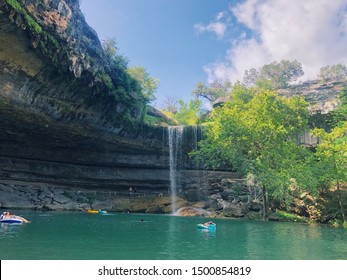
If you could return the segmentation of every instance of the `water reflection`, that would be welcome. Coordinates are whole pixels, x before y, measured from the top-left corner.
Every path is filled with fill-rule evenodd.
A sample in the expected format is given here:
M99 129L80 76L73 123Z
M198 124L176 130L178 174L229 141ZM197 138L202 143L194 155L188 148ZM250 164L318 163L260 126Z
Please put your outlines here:
M166 252L169 259L174 259L174 251L176 243L174 232L175 232L176 226L175 219L173 215L168 221L168 226L166 243L167 245L167 252Z
M216 236L216 230L201 229L197 229L198 232L206 239L211 238L215 238Z
M23 226L26 226L22 224L14 224L0 223L0 239L2 239L15 238L20 236L20 233Z

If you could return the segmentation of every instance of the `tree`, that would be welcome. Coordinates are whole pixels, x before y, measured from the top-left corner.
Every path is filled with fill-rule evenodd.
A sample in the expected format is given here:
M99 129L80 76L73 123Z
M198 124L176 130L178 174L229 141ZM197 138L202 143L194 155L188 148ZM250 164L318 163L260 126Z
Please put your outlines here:
M165 100L163 102L163 107L160 109L166 112L169 112L175 114L178 110L177 105L178 107L178 102L176 98L172 96L166 96Z
M102 47L105 53L105 54L110 60L114 58L119 49L118 50L117 44L115 38L111 38L111 39L104 40L102 43Z
M257 70L253 68L245 71L245 74L243 80L246 86L250 86L254 85L268 89L273 89L286 88L290 82L292 82L296 80L304 74L301 64L295 60L293 61L285 60L279 61L279 63L275 61L269 64L263 66Z
M144 97L147 101L147 102L151 102L155 100L156 99L155 94L157 90L160 83L159 79L154 78L149 75L144 67L140 66L135 66L137 67L128 68L128 72L130 75L132 77L140 84L141 88L141 92Z
M197 99L193 99L195 100L191 100L187 103L186 103L182 100L178 100L179 106L178 110L173 116L173 117L179 124L184 125L194 125L198 124L201 117L203 113L202 105L202 101Z
M243 83L248 87L256 85L256 83L259 78L260 73L257 69L253 68L249 69L251 70L246 70L243 79Z
M206 86L203 82L199 82L193 92L193 95L197 98L203 97L212 102L221 97L225 97L228 96L231 89L231 85L230 81L225 81L224 83L221 81L216 81L209 85L211 86Z
M347 87L342 90L342 91L339 95L340 103L336 110L330 111L327 115L327 119L328 124L332 127L335 127L340 125L346 121L347 121Z
M119 69L124 71L128 68L129 59L125 56L119 53L119 49L116 42L115 38L111 38L103 41L102 44L103 49L107 58L108 62L112 64L112 66L116 67L116 69Z
M321 142L317 145L317 153L316 153L319 165L321 170L325 170L321 174L321 179L323 183L329 186L336 186L337 191L338 195L338 199L342 216L343 221L346 222L346 219L343 204L341 193L341 189L342 183L347 182L347 171L346 173L347 165L347 121L336 127L329 133L321 129L314 129L314 135L320 138Z
M308 160L310 152L302 146L297 146L297 138L307 129L308 117L307 103L300 97L287 98L278 96L274 91L253 88L249 90L239 85L232 90L233 100L224 104L222 107L214 109L205 134L206 138L200 142L199 150L194 153L195 157L209 166L216 168L227 164L232 168L244 175L253 174L258 185L262 188L263 196L264 219L267 215L268 203L267 197L280 199L286 196L289 187L293 180L303 187L310 187L311 170Z
M338 64L330 66L330 65L321 68L318 77L324 81L324 82L333 81L331 80L338 81L346 81L347 77L347 68L345 65L341 64Z

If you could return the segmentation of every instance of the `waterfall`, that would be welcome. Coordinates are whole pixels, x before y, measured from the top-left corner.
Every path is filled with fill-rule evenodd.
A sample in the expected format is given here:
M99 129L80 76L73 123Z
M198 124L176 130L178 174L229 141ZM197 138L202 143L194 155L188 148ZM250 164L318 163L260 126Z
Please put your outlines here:
M177 191L180 187L179 177L178 172L180 170L181 166L182 149L183 127L181 126L177 126L175 127L169 127L168 130L169 145L170 167L170 189L171 197L172 213L176 212L176 205Z
M176 203L178 195L183 195L187 186L187 178L185 178L183 174L188 170L192 172L200 168L193 162L189 156L190 152L198 147L198 141L202 139L202 131L201 127L197 126L174 126L172 127L168 127L168 134L169 150L170 162L169 160L170 168L170 189L171 199L172 213L174 213L178 210L176 207ZM202 176L197 179L202 181L198 184L202 186L205 184L204 180L206 176ZM201 196L200 195L199 190L197 190L197 197Z

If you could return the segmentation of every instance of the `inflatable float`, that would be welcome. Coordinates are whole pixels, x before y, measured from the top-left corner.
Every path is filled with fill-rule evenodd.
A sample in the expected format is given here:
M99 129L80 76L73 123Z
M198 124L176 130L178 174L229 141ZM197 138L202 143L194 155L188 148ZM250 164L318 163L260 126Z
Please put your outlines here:
M97 210L90 209L86 211L88 212L86 213L97 214L107 214L107 211L103 210Z
M2 223L15 224L19 224L23 223L23 220L22 220L18 218L13 218L15 217L7 219L5 218L6 219L1 219L0 222Z
M208 225L202 224L197 224L197 229L201 229L213 231L216 230L216 225L212 223Z
M10 212L5 211L0 217L0 221L1 223L14 224L29 223L30 221L20 216L12 214L10 214Z

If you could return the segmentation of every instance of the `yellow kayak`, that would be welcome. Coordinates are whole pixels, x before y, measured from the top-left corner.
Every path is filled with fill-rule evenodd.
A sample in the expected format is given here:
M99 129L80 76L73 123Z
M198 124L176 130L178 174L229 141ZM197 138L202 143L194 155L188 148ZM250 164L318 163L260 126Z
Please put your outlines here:
M107 214L107 211L105 210L99 210L101 209L97 210L90 209L86 211L88 212L86 213L97 214Z

